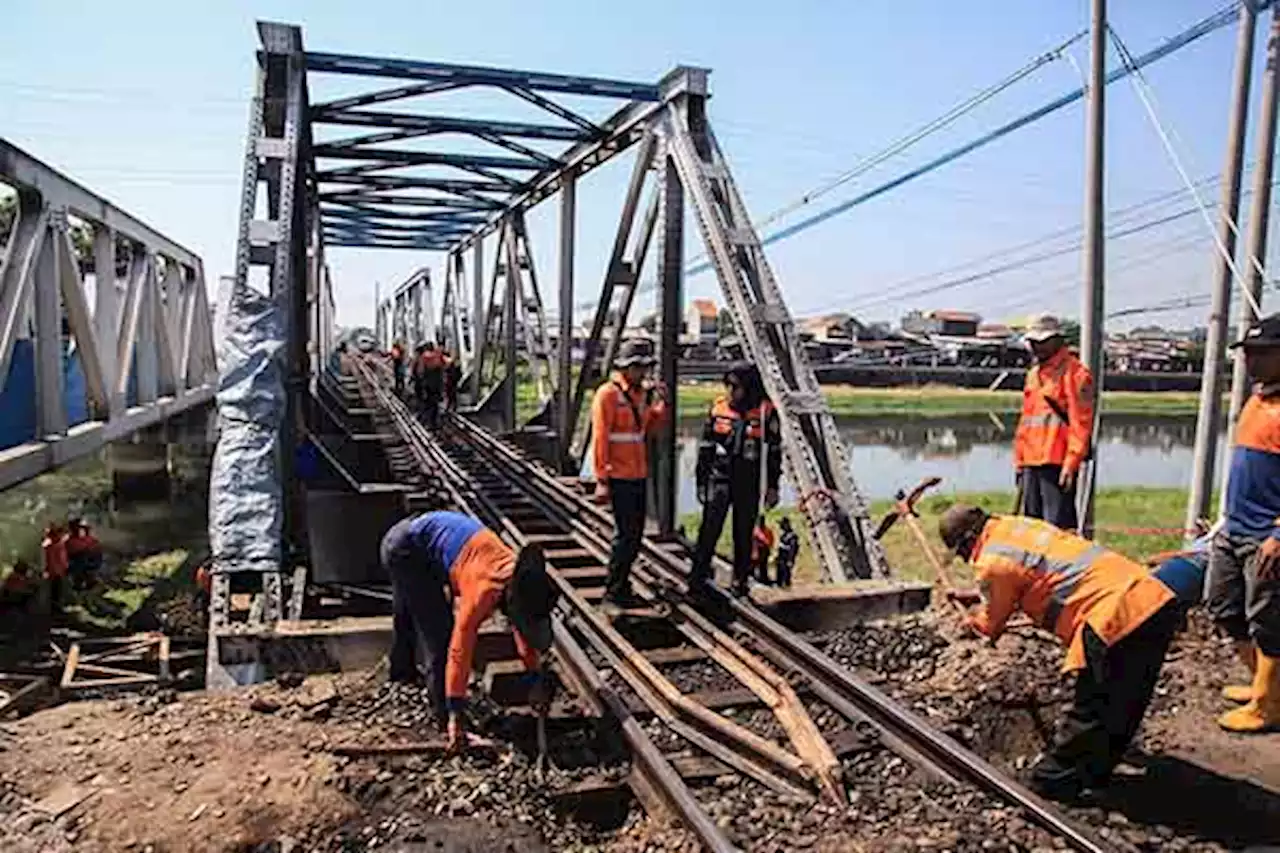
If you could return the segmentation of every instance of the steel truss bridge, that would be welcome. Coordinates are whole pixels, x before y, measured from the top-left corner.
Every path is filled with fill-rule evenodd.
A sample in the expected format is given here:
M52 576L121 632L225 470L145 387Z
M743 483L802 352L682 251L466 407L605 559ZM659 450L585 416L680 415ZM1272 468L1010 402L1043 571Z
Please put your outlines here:
M637 290L639 270L654 251L660 309L658 344L661 378L673 388L682 305L685 219L691 213L745 346L782 418L787 472L802 497L821 563L832 580L887 576L883 552L870 535L867 503L851 476L848 459L813 371L802 355L792 320L707 114L708 70L678 66L656 84L309 51L298 26L260 22L259 66L246 143L234 290L245 295L261 280L282 312L285 408L279 435L263 432L257 442L283 441L277 492L267 497L268 512L279 514L284 545L264 559L251 544L215 550L215 624L223 624L234 575L260 597L252 622L268 625L285 616L291 567L305 551L304 497L293 475L294 447L313 439L327 458L341 454L323 435L332 418L316 402L333 335L332 294L325 253L339 247L431 250L445 253L441 334L465 361L472 416L497 429L541 432L564 471L577 471L591 437L578 418L594 379L610 370ZM550 347L546 304L525 216L537 204L558 198L560 225L556 288L560 342L572 337L577 186L602 164L635 151L604 276L581 371L573 375L569 346ZM376 311L381 339L430 333L430 277L420 271ZM676 523L675 437L668 434L655 456L654 488L659 529L670 532ZM484 117L501 96L538 108L540 121L512 121ZM461 89L484 94L481 114L455 115L440 98ZM517 383L531 381L539 406L530 422L516 422ZM603 119L564 105L569 97L611 110ZM337 78L352 93L326 99L312 96Z
M193 252L7 141L0 139L0 183L16 191L15 218L0 260L0 489L17 484L213 400L217 375L214 338L201 259Z

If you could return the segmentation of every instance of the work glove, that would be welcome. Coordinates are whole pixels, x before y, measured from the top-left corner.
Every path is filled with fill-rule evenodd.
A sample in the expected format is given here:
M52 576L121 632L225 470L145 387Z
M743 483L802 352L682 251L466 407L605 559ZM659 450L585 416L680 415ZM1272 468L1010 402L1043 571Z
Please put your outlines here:
M981 603L982 599L981 594L978 590L969 589L961 590L953 589L947 591L946 596L949 600L955 601L966 606L971 606Z
M596 484L593 500L596 504L607 505L610 503L610 490L608 480L599 480Z
M700 505L705 505L709 497L709 488L705 485L698 485L696 493L697 500Z

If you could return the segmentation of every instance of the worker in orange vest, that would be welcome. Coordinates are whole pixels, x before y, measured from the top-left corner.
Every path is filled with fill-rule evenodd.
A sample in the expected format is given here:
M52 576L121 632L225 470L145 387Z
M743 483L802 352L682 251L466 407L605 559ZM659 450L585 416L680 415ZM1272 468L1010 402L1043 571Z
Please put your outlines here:
M624 343L616 360L617 372L596 391L592 405L593 468L596 480L595 501L612 505L615 528L606 584L605 605L624 609L639 604L629 581L631 568L639 551L646 516L648 464L648 438L666 422L666 386L647 382L647 375L655 361L649 341L629 340Z
M769 573L769 562L775 543L774 533L768 525L764 515L760 515L753 531L751 555L752 564L756 571L757 580L762 584L771 584Z
M65 544L68 561L68 574L74 588L83 589L92 584L101 568L103 560L102 548L99 541L91 532L90 526L81 518L75 517L68 520L69 534Z
M1280 313L1258 320L1233 347L1242 348L1249 373L1258 383L1238 419L1230 461L1230 474L1225 500L1225 524L1213 540L1209 558L1208 609L1215 622L1233 641L1237 654L1251 671L1251 684L1224 687L1224 697L1244 704L1218 718L1218 725L1232 732L1251 733L1280 729Z
M1026 373L1021 414L1014 440L1014 454L1021 514L1045 520L1065 530L1077 528L1076 481L1082 463L1091 456L1094 415L1094 380L1090 372L1068 348L1058 318L1046 314L1036 317L1024 335L1037 363Z
M1168 648L1187 608L1199 598L1204 569L1188 561L1171 561L1152 574L1143 566L1074 533L1058 529L1045 521L1019 516L991 516L980 508L957 503L944 513L939 524L941 539L956 555L973 565L980 591L951 592L951 597L965 604L985 600L985 605L967 618L967 629L994 640L1002 634L1011 616L1020 609L1042 628L1054 633L1067 648L1063 671L1076 673L1074 704L1062 723L1056 743L1032 769L1030 784L1043 796L1072 801L1086 790L1105 786L1137 730L1151 698ZM1187 571L1199 571L1199 580L1178 575Z
M393 373L394 391L397 396L403 396L405 375L405 356L404 349L400 342L396 341L392 345L389 352L389 357Z
M433 341L425 344L420 360L420 383L418 391L423 409L425 422L428 428L434 430L439 427L439 413L444 390L444 374L446 363L444 355Z
M22 559L17 559L14 563L10 572L0 589L0 614L8 615L11 611L24 612L36 592L36 581L34 577L32 568L28 562Z
M781 431L776 411L767 398L759 371L753 364L739 364L725 373L724 381L727 393L719 397L710 408L700 439L696 471L697 493L703 512L690 578L691 593L696 596L704 593L711 576L710 566L727 514L733 512L732 530L734 575L733 593L740 596L748 594L753 563L753 527L760 510L762 465L765 476L764 503L767 509L776 505L781 467Z
M465 717L472 664L482 625L496 611L501 610L511 626L517 653L527 669L530 705L543 713L552 700L554 684L545 659L553 640L551 614L560 593L545 571L545 557L537 545L526 546L515 553L477 519L455 512L438 511L407 518L392 526L381 541L380 560L392 581L393 609L393 636L389 662L392 681L411 681L417 677L419 650L429 653L430 695L440 719L446 719L450 750L459 751L468 746Z
M50 586L50 603L54 612L61 611L64 601L65 584L69 569L69 565L66 544L67 538L66 529L56 522L50 522L46 527L41 544L45 576Z

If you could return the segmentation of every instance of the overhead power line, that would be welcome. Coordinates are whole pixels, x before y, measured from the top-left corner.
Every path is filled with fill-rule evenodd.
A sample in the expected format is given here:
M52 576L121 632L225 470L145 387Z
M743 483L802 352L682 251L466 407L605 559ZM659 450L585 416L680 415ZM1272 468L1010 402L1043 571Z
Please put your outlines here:
M909 171L860 194L769 235L762 240L762 245L769 245L784 240L930 173L968 154L1051 115L1083 98L1086 91L1082 86L971 141L949 151ZM1125 78L1136 71L1170 55L1234 21L1240 8L1240 2L1234 2L1222 10L1209 16L1168 39L1158 46L1109 73L1106 78L1107 85ZM686 268L686 275L697 275L712 269L711 264L705 261Z

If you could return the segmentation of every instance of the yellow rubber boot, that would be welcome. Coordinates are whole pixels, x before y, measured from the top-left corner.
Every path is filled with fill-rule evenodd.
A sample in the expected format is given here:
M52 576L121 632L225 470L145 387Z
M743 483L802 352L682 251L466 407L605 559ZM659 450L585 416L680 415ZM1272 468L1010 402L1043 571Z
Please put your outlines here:
M1256 648L1251 640L1238 640L1233 643L1236 654L1247 669L1252 680L1256 673ZM1227 685L1221 691L1222 697L1228 701L1244 704L1250 702L1253 697L1253 684Z
M1259 733L1280 728L1280 658L1270 657L1258 651L1257 657L1257 667L1253 685L1253 698L1245 705L1224 714L1218 718L1218 724L1225 730L1242 733Z

